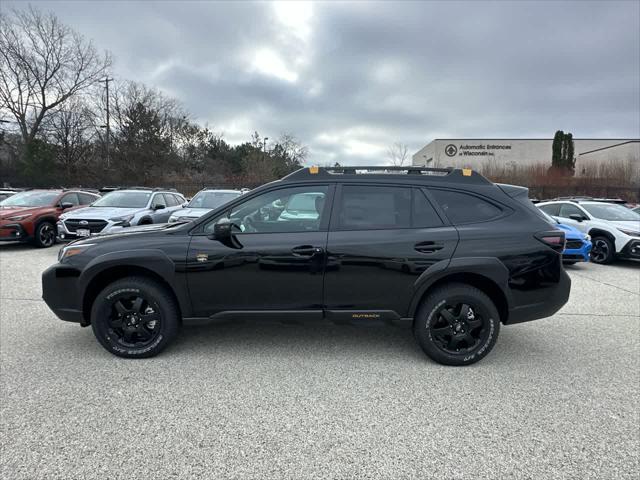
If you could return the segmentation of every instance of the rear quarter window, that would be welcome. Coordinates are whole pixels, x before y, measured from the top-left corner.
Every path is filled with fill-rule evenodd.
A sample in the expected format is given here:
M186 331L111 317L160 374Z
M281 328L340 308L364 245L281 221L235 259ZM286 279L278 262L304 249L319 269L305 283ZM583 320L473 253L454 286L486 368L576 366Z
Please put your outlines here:
M429 189L430 192L445 214L453 224L463 224L483 222L499 217L502 213L502 209L492 203L474 195L456 191L449 190Z

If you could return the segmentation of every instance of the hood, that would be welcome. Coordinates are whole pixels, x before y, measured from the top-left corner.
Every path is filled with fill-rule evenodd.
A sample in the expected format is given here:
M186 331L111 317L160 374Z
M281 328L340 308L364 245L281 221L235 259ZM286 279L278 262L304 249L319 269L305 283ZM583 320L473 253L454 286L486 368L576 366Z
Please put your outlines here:
M160 232L169 228L178 228L182 225L176 224L152 224L148 225L127 227L112 233L102 233L94 234L89 237L75 240L69 243L69 245L73 244L76 245L100 243L120 238L124 238L131 235L141 235Z
M102 219L106 220L117 217L136 214L145 209L139 208L130 208L108 207L83 207L68 212L64 214L64 219Z
M202 216L212 211L212 209L202 208L185 208L176 210L172 214L172 216L179 217L186 217L197 218Z
M629 221L608 221L607 223L614 227L633 231L640 232L640 221L631 220Z
M583 239L585 234L580 231L574 227L564 224L555 224L556 227L565 231L565 237L568 239Z
M0 219L6 219L7 217L11 217L20 214L24 214L35 213L40 211L44 209L50 208L52 207L32 207L10 206L0 206Z

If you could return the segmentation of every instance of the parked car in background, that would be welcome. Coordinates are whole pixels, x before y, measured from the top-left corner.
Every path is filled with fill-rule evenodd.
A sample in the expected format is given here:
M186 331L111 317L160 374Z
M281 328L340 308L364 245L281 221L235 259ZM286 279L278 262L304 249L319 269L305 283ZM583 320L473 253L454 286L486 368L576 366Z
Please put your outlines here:
M229 190L223 189L205 188L197 193L184 208L179 209L173 212L168 221L172 223L180 221L191 221L198 218L212 210L244 194L241 190Z
M577 199L545 202L536 205L544 212L556 218L562 223L573 227L591 236L592 245L591 259L594 263L607 264L612 262L617 258L625 258L640 259L640 214L619 204L607 203L598 201Z
M61 216L57 224L58 234L61 239L84 237L100 233L108 233L121 230L134 225L147 225L157 223L166 223L172 213L181 208L186 202L185 198L178 192L161 189L141 188L132 188L112 191L108 193L88 207L82 208Z
M640 206L636 206L638 207L633 208L633 211L639 214L640 214Z
M381 325L394 324L412 328L419 345L431 359L446 365L468 365L483 359L495 344L501 327L553 315L569 298L571 280L561 265L566 233L552 226L529 201L527 188L495 184L471 170L401 167L323 168L313 167L301 170L251 191L191 222L146 227L145 231L128 231L73 242L59 251L59 262L43 273L43 300L61 319L91 326L98 341L106 350L121 357L142 358L156 355L175 339L183 319L240 319L248 317L293 322ZM306 205L314 206L313 216Z
M100 198L96 193L76 190L29 190L14 194L0 203L0 241L18 241L25 242L30 241L39 247L50 247L56 242L56 223L63 212L68 212L83 205L87 205Z
M541 210L541 213L557 228L564 230L566 239L565 246L563 253L563 263L571 265L580 262L588 262L590 258L590 254L592 247L590 235L584 233L572 226L560 223L557 219L547 214Z

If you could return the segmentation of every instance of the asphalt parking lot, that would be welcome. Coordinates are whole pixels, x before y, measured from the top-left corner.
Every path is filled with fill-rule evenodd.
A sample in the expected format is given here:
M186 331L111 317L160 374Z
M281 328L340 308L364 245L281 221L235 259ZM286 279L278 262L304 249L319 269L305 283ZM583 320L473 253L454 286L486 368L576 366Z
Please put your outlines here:
M640 354L640 263L621 263L610 266L586 264L569 268L573 283L571 300L560 313L549 319L503 328L495 350L482 362L467 368L442 367L426 359L407 330L389 328L280 326L252 323L185 326L177 343L158 358L141 361L122 360L109 354L96 343L91 330L57 320L41 300L40 273L56 260L57 247L42 251L28 246L0 244L0 336L1 372L0 479L298 478L636 478L640 467Z

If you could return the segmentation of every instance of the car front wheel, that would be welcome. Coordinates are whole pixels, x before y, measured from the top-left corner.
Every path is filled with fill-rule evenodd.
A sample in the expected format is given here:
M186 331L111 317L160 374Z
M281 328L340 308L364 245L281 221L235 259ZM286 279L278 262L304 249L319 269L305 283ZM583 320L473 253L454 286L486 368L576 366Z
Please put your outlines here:
M174 340L178 333L180 321L179 310L175 300L170 291L157 281L142 277L131 277L119 280L109 285L99 293L93 304L91 312L91 322L93 331L97 339L105 349L118 356L128 358L145 358L155 356Z
M55 225L47 221L42 221L37 227L35 231L34 238L34 242L36 246L42 248L46 248L50 247L55 244L57 234Z
M603 264L607 264L611 263L614 259L615 255L615 247L613 243L609 238L603 236L599 236L592 239L593 244L592 249L590 253L591 259L594 263Z
M495 305L485 293L474 287L463 284L450 284L438 288L428 295L419 308L414 321L414 333L419 344L425 353L432 359L440 364L459 366L472 364L484 358L491 350L495 344L500 330L500 317Z

